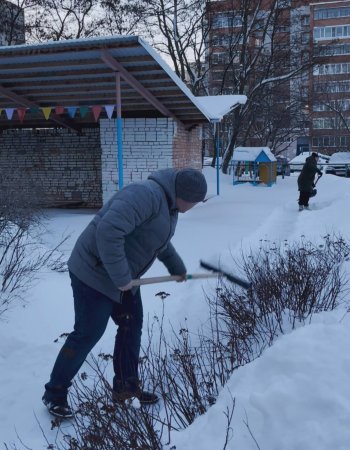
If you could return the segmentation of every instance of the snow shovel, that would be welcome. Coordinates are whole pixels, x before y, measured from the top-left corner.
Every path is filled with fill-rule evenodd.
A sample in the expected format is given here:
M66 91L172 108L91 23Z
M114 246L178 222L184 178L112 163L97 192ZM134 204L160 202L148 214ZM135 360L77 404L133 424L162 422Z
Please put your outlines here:
M318 175L318 177L315 182L314 185L314 187L312 191L311 192L310 198L316 196L317 192L317 189L315 188L317 183L318 182L322 175Z
M249 289L252 287L252 283L247 280L239 278L238 276L222 271L220 267L213 266L212 264L205 262L201 260L200 262L200 266L219 275L223 276L233 283L238 285L244 288L245 289Z
M182 277L178 275L169 275L167 276L151 277L147 278L135 279L133 281L133 286L140 286L149 284L153 284L166 282L173 281L178 281L182 280ZM217 278L219 274L215 273L211 274L205 273L198 273L196 274L187 274L186 276L186 280L206 279L211 278Z

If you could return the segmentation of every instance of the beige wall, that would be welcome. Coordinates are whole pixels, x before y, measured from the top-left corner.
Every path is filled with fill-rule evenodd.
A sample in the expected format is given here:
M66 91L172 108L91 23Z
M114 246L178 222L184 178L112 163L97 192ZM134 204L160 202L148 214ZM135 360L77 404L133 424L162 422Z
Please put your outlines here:
M195 127L188 131L180 124L177 123L173 140L173 167L176 168L190 167L198 169L202 169L202 143L200 131L201 131L199 126Z

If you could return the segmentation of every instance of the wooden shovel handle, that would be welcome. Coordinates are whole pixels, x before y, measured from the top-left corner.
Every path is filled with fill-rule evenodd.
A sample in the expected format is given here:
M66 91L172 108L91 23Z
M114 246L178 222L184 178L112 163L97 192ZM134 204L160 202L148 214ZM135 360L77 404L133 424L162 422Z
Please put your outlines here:
M133 280L133 286L139 286L143 285L160 283L172 281L178 281L182 280L182 276L176 275L170 275L166 276L163 276L146 278L136 279ZM186 276L186 280L198 279L217 278L219 274L196 273L198 274L187 274Z

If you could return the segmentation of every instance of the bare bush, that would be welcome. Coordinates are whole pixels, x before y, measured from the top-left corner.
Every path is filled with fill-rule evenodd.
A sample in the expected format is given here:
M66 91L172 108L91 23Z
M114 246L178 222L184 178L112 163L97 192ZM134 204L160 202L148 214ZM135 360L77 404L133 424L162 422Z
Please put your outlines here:
M106 370L113 356L100 353L98 358L92 357L90 364L92 375L82 373L74 383L70 399L76 412L71 431L68 435L62 427L60 441L53 444L59 450L126 449L161 449L171 444L171 433L186 428L200 415L204 414L215 402L220 388L224 385L233 369L226 349L211 338L206 337L203 333L195 336L196 344L192 343L188 329L182 328L177 334L174 330L168 340L164 333L162 320L155 319L154 323L149 328L149 344L140 360L140 373L146 388L159 394L161 399L158 405L140 407L137 403L115 404L112 400L112 388L106 378ZM228 442L232 436L231 424L235 402L233 398L231 406L223 413L226 419L227 427L226 434L221 437L223 449L227 447ZM60 420L55 420L52 425L60 428ZM154 326L159 326L157 334L154 330Z
M47 249L43 244L41 239L43 214L41 208L43 201L39 190L32 183L32 190L29 186L30 180L24 180L20 177L11 179L2 173L0 181L0 318L16 300L24 298L24 293L34 280L37 273L44 267L49 266L53 268L62 266L62 256L58 251L59 247L68 238L63 238L54 249Z
M45 195L41 187L37 181L31 178L27 173L16 170L4 173L3 169L0 173L0 230L5 227L10 223L18 225L21 228L27 228L34 223L38 223L42 217L42 207L46 205Z
M241 365L259 356L266 346L271 345L277 335L295 327L299 323L304 323L311 318L314 313L333 310L342 302L349 289L348 277L342 267L349 258L350 252L350 244L340 237L328 235L323 238L323 242L315 244L302 238L300 242L290 244L286 240L282 245L263 241L259 251L242 256L242 267L247 277L252 283L252 288L245 292L231 284L225 283L217 290L216 302L211 302L214 315L219 317L218 325L222 343L232 347L232 353L238 356L237 365Z
M112 400L112 389L105 377L106 364L113 358L109 355L102 354L97 358L92 357L91 368L94 376L88 376L84 371L74 383L70 399L76 411L69 435L62 427L59 441L52 444L53 448L69 450L88 450L137 449L161 449L163 432L166 426L165 421L161 419L160 410L160 405L145 407L134 406L132 401L115 405ZM61 424L60 419L54 419L51 426L60 428Z
M338 306L347 290L348 280L343 270L343 263L347 260L350 253L350 246L342 237L326 235L321 243L314 243L303 238L298 242L290 244L286 241L282 244L278 245L266 243L256 254L251 254L243 260L244 270L253 284L253 289L248 293L249 299L253 304L258 304L261 315L268 316L272 312L275 316L282 331L283 326L282 313L287 310L293 327L297 321L303 322L314 313L332 310Z
M71 398L73 403L77 409L73 426L74 434L64 436L64 447L59 447L71 450L84 449L99 449L104 450L117 448L130 449L161 449L161 431L158 431L157 420L159 407L147 408L134 408L130 403L114 405L111 399L111 388L100 371L99 363L95 367L100 375L95 378L96 382L91 387L79 381L75 384L74 392Z
M8 223L0 230L0 318L16 300L23 300L25 293L35 280L40 270L46 267L54 267L62 265L62 254L58 252L60 245L64 242L66 238L59 242L55 248L51 249L47 249L40 241L40 231L35 229L31 226L24 228L14 224Z

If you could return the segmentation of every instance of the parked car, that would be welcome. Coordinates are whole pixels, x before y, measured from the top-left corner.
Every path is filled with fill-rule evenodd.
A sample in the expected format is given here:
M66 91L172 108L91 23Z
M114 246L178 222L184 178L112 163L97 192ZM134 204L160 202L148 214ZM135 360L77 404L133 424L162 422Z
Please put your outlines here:
M332 155L331 155L326 171L326 173L341 176L350 177L350 151L348 152L337 152Z
M305 162L306 158L310 156L312 152L303 152L298 155L289 161L290 171L293 172L301 171ZM319 153L318 152L319 158L317 166L317 167L322 170L326 167L328 162L330 158L330 156Z

